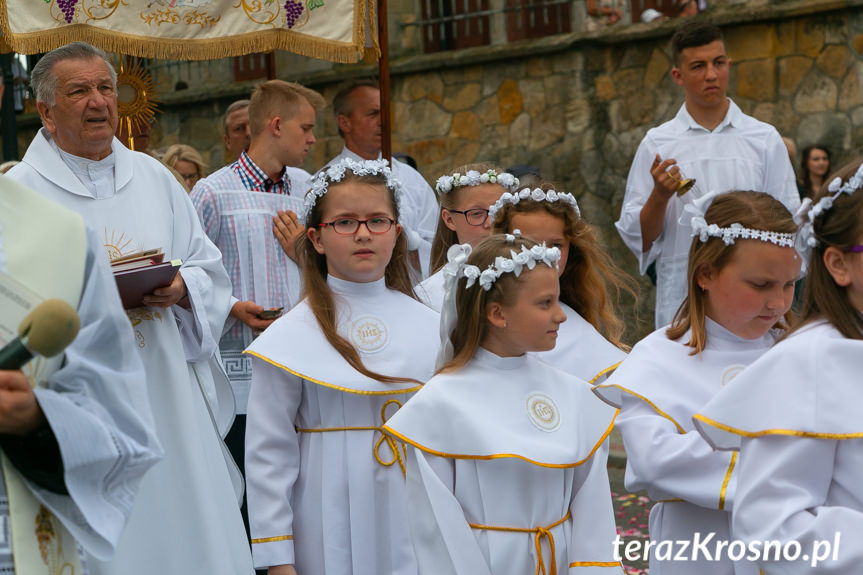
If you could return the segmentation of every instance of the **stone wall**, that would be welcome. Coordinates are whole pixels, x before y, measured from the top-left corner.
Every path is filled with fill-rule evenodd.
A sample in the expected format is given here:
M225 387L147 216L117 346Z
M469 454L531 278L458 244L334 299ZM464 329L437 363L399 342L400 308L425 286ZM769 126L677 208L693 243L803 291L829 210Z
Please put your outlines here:
M610 252L630 273L637 274L635 259L620 242L612 226L619 212L630 163L638 144L648 129L673 117L683 100L682 92L670 76L669 40L676 22L621 26L608 31L557 36L539 40L439 54L397 58L391 63L393 150L412 154L429 182L461 163L490 160L502 165L533 164L578 198L585 217L599 228ZM863 143L863 14L859 10L862 0L787 0L783 2L744 4L733 2L713 9L710 17L723 26L733 63L729 93L745 112L773 124L801 148L816 141L828 145L838 163ZM251 84L210 87L165 95L153 134L155 148L178 142L189 143L206 152L213 170L225 161L219 126L220 114L232 100L249 95ZM376 66L336 66L300 75L279 64L280 76L317 88L330 100L339 81L346 77L374 74ZM304 167L313 172L342 148L330 111L319 118L318 139ZM631 326L627 339L632 342L652 328L653 290L643 278L638 322L633 318L631 301L620 306ZM23 152L36 123L30 119L21 135Z

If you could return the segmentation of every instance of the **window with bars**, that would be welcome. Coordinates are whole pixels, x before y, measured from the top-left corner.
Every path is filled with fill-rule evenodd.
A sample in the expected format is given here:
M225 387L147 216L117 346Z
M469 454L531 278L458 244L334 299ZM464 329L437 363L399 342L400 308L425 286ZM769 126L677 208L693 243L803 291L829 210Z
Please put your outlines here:
M507 24L507 41L513 41L538 38L556 34L569 33L571 29L570 0L506 0L507 12L506 20Z
M424 51L428 53L486 45L490 44L489 0L420 0L422 7L422 30Z
M272 77L273 70L271 70L271 59L267 53L256 53L233 58L233 69L234 81L246 81Z

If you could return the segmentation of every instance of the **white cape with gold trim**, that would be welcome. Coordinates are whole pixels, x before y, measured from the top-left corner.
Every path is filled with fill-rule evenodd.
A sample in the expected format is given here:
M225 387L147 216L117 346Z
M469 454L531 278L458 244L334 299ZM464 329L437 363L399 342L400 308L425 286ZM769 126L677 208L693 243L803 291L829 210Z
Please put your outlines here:
M258 337L247 351L254 356L246 440L246 473L254 559L257 567L295 563L298 573L325 573L329 575L416 575L416 562L407 526L403 471L393 452L403 449L387 442L379 429L385 420L421 386L416 383L382 383L359 374L327 343L305 299ZM360 285L331 277L327 283L336 295L339 333L348 338L359 352L365 367L379 373L424 381L431 377L439 341L438 314L413 299L385 287L384 280Z
M536 353L535 356L546 363L591 383L604 380L626 356L625 352L607 340L588 322L573 309L561 301L559 305L566 315L567 321L560 325L556 347L549 351Z
M155 158L128 150L114 138L112 152L115 156L115 189L112 196L95 200L47 140L42 129L31 144L23 160L9 176L83 216L88 225L96 229L109 252L115 255L146 248L163 247L166 259L183 259L181 271L189 292L192 311L175 306L169 309L143 308L128 311L147 376L147 387L159 439L165 450L165 457L145 476L127 528L113 560L104 563L88 557L88 567L93 575L172 573L244 574L252 571L251 558L235 492L221 438L214 425L198 377L212 379L208 362L213 357L230 302L230 284L218 250L202 231L196 213L188 197L168 171Z
M730 523L737 478L736 459L727 453L716 453L694 429L691 417L743 369L767 350L776 338L770 332L758 340L746 340L736 336L708 318L706 322L707 343L701 354L690 355L689 332L676 341L668 339L665 327L655 331L639 342L606 382L595 387L595 393L611 404L622 408L617 424L622 434L627 455L625 486L631 491L646 489L651 499L659 502L651 509L649 529L652 541L693 541L694 533L716 533L715 539L730 540ZM651 554L650 570L661 574L690 574L695 568L700 574L757 573L752 564L739 562L732 566L731 560L689 562L661 561Z
M760 567L770 574L832 574L859 573L863 562L863 549L856 538L863 529L863 425L859 409L863 402L863 341L847 339L828 322L818 322L800 329L778 344L745 370L695 416L698 428L716 447L740 449L740 467L733 524L735 536L745 541L778 541L782 544L798 542L804 553L811 554L817 541L831 544L830 552L815 568L806 560L761 563Z
M613 560L614 520L606 468L607 440L617 411L593 397L588 384L528 356L501 358L480 348L474 358L456 373L436 375L408 404L387 422L386 431L410 444L408 459L408 490L411 525L421 574L449 574L534 573L539 560L535 548L535 534L472 529L469 524L522 528L548 527L571 513L571 518L550 529L555 544L557 572L621 573L620 564ZM549 569L552 554L548 539L542 539L543 563Z

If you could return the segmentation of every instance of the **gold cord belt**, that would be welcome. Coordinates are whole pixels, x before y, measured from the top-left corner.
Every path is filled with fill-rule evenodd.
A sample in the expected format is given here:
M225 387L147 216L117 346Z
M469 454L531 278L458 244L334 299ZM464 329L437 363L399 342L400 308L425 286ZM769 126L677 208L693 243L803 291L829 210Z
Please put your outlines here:
M338 427L332 428L317 428L313 429L303 428L297 428L296 432L307 433L318 433L348 431L379 431L381 435L374 444L373 451L374 457L379 464L388 468L398 462L404 477L406 474L406 470L404 461L406 457L406 449L403 443L397 441L383 430L382 425L387 422L386 409L392 404L396 405L399 409L402 405L397 399L391 399L384 403L381 410L381 426ZM385 462L378 452L385 442L392 454L392 458Z
M534 540L537 555L537 562L536 575L556 575L556 553L554 539L551 530L563 523L571 517L571 513L569 510L564 517L554 523L544 527L526 528L504 527L475 524L469 524L470 528L496 531L526 533L535 533ZM549 572L547 574L543 558L541 542L543 537L548 540L551 553L551 559Z

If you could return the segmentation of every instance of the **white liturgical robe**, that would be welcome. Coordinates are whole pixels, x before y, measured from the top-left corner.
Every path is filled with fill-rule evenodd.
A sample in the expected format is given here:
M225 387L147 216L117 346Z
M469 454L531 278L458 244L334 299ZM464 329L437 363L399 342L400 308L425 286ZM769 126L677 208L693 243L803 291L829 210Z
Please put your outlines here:
M115 138L108 158L114 164L110 185L85 186L63 157L45 129L40 130L23 159L9 175L43 195L81 214L97 232L112 257L142 249L162 247L166 259L183 259L180 272L187 286L191 310L175 305L170 308L138 308L127 312L135 333L137 346L146 370L148 391L159 439L165 449L165 458L145 476L129 525L113 560L106 563L88 557L89 570L95 575L107 574L200 573L233 575L252 572L251 559L237 499L223 445L203 391L213 386L210 365L229 307L231 287L218 250L204 234L192 203L174 178L155 158L127 149ZM67 155L79 163L75 169L98 175L99 163Z
M86 231L80 217L0 175L0 276L7 277L41 299L65 297L66 292L76 294L70 303L77 310L81 326L77 336L56 361L36 358L22 369L35 385L34 393L60 447L68 496L51 492L25 479L25 486L52 512L87 551L105 560L113 554L132 510L142 475L158 460L162 452L155 434L141 361L134 349L133 336L95 233ZM43 572L22 563L26 549L10 549L10 543L18 541L15 531L10 534L5 511L6 489L2 488L4 536L0 545L0 572L15 573L8 556L14 550L19 575ZM52 535L34 544L38 562L74 563L75 542L63 548L60 529L55 529ZM12 528L21 525L33 533L34 517L24 517L21 522L14 518ZM2 317L0 323L5 325L9 317ZM6 343L0 331L0 344Z
M739 449L740 462L733 519L734 536L746 542L778 541L782 546L797 543L806 559L774 561L774 553L758 564L765 573L783 575L823 575L861 573L863 547L859 544L863 526L863 424L859 412L863 401L863 340L846 338L827 321L818 321L794 332L749 366L695 415L695 424L709 442L719 449ZM820 561L812 564L817 553Z
M411 529L421 575L487 575L503 573L535 573L541 568L543 572L599 574L622 573L620 562L614 560L615 527L607 470L607 440L617 411L596 399L590 392L590 385L529 356L501 358L481 347L467 365L455 372L436 375L384 426L388 433L409 444L407 488Z
M754 361L774 343L775 337L771 332L754 341L738 337L706 317L706 346L700 354L689 355L694 349L686 345L690 338L689 331L677 340L668 339L665 328L657 330L638 343L607 381L597 386L594 391L610 404L622 408L617 424L622 434L627 456L625 484L629 491L646 489L650 498L657 502L651 510L649 524L650 540L657 545L663 541L693 541L697 532L702 538L714 532L713 541L731 541L730 524L737 482L736 459L732 454L715 452L693 427L691 416L702 407L747 365ZM650 557L651 574L758 574L755 565L745 561L733 562L726 556L717 561L685 561L663 560L654 547Z
M336 300L338 334L350 340L367 368L379 374L411 378L418 381L402 383L382 383L355 371L327 341L305 299L272 325L246 351L254 357L246 439L246 471L253 552L257 568L294 563L299 574L355 575L416 575L416 562L407 524L402 446L382 435L381 427L387 417L397 410L432 374L438 343L438 315L410 297L385 287L384 279L369 283L354 283L330 277L326 280Z

